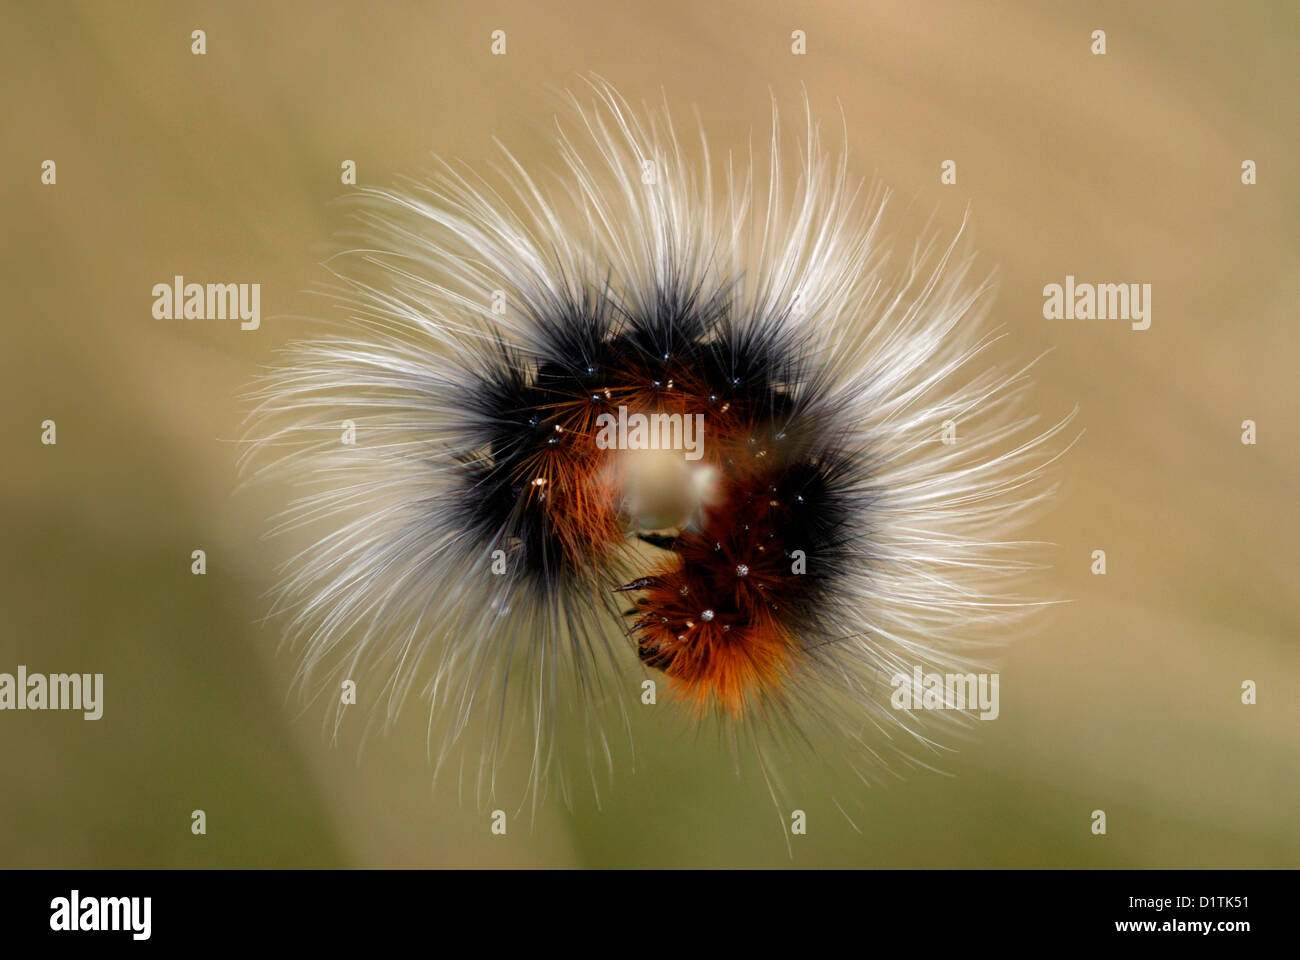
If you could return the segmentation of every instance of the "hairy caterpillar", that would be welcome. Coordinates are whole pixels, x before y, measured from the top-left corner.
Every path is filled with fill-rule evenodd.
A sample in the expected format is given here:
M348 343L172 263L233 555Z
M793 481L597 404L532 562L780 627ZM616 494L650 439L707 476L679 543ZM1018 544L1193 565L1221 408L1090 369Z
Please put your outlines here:
M1026 370L982 369L989 286L967 281L971 262L951 246L919 245L894 275L881 236L883 196L860 192L843 157L830 157L811 118L788 173L776 117L765 167L731 161L716 171L704 142L688 152L665 110L634 110L605 83L593 80L594 103L570 102L576 124L556 130L561 172L543 183L509 154L490 180L444 163L433 178L391 190L359 188L351 246L332 260L332 296L347 314L334 330L296 345L257 387L254 436L260 471L280 471L307 488L285 513L284 527L311 526L320 537L288 562L277 605L303 650L298 679L312 693L366 677L372 703L391 719L417 685L430 704L439 766L475 730L480 792L492 793L496 760L512 731L526 730L536 787L565 762L553 735L565 714L588 734L588 753L609 757L605 721L636 696L636 666L665 680L690 715L755 741L763 758L805 736L834 735L837 763L867 778L890 742L903 753L928 742L916 717L890 708L888 677L900 672L980 669L984 650L1035 602L1020 595L1030 560L1012 533L1052 489L1043 479L1067 419L1041 432L1019 409ZM672 449L690 424L701 424L698 450ZM940 442L944 423L961 423L961 443ZM340 421L355 424L356 443L339 442Z

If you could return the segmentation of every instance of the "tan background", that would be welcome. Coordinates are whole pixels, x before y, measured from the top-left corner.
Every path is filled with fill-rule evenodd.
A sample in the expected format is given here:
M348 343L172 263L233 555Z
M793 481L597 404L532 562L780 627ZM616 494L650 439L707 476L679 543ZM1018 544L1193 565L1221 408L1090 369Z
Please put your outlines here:
M0 668L106 673L105 718L94 724L66 714L0 714L0 866L411 865L1300 866L1296 472L1297 239L1297 7L1290 3L672 3L5 3L0 19L4 315ZM715 148L739 148L765 130L770 97L796 108L802 90L832 126L842 105L857 166L954 228L969 202L981 265L1001 277L994 317L1009 329L1008 355L1031 356L1050 346L1035 399L1051 418L1079 403L1086 434L1070 457L1058 509L1032 532L1058 544L1054 589L1074 599L1006 655L1000 716L935 775L912 776L865 797L861 835L850 830L815 783L806 790L811 833L790 854L761 785L737 777L711 739L638 719L636 772L623 762L599 809L581 789L573 811L553 802L497 839L449 780L431 792L419 710L359 752L355 729L335 747L285 700L291 658L277 655L275 628L258 623L281 546L258 540L279 490L232 498L240 392L253 371L303 326L323 244L338 228L339 162L354 159L366 184L424 170L432 153L483 163L498 135L527 163L547 149L545 87L572 85L588 70L607 76L632 100L666 98L682 118L697 104ZM1153 283L1153 327L1135 334L1123 322L1043 321L1040 288L1070 273L1084 280ZM263 283L263 327L152 319L150 287L179 273L196 280ZM1107 549L1109 576L1088 575L1089 551ZM508 56L488 56L490 30L508 30ZM209 835L190 836L189 810L207 810ZM208 550L208 576L189 575L189 552ZM1089 834L1092 809L1108 811L1109 837ZM941 160L957 160L959 185L939 186ZM40 446L39 423L58 420L58 446ZM1239 444L1242 419L1258 421L1259 446ZM1258 681L1259 705L1239 704L1241 680ZM1242 159L1258 162L1259 186L1240 185ZM793 28L808 31L808 56L788 52ZM1108 31L1109 55L1089 55L1094 28ZM43 159L58 161L58 186L39 185ZM192 29L207 30L208 55L190 55Z

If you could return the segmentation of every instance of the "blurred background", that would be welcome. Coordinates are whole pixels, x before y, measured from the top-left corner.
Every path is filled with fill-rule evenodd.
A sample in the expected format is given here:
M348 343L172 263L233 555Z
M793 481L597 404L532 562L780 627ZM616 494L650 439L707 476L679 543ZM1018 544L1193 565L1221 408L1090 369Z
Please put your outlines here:
M0 484L0 670L104 672L104 718L92 724L71 713L0 713L0 867L425 866L1300 867L1300 652L1297 648L1298 253L1297 73L1300 9L1294 3L784 3L762 0L531 3L5 3L0 9L4 321L0 368L4 456ZM599 802L579 783L572 809L554 799L498 837L451 777L432 788L418 706L385 738L346 725L337 745L285 694L294 664L262 617L284 545L260 539L285 489L232 496L246 382L321 306L302 292L324 280L321 251L341 227L339 165L350 158L367 185L427 170L432 153L483 165L500 137L526 164L550 162L551 89L577 86L588 71L608 77L632 102L666 100L683 121L696 106L718 153L764 138L772 97L796 110L804 92L834 134L842 109L855 166L954 231L969 204L981 272L999 271L993 319L1007 328L1006 357L1044 352L1035 403L1052 420L1079 404L1084 437L1069 456L1057 508L1030 533L1055 544L1051 591L1067 598L1003 659L1000 717L929 773L870 790L855 832L816 783L800 794L810 830L790 845L764 787L708 736L634 713L635 765L624 755ZM151 287L178 274L199 281L261 282L263 327L247 334L235 322L154 320ZM1044 321L1041 288L1065 278L1153 284L1153 325L1139 334L1122 321ZM1089 575L1092 550L1107 550L1108 575ZM190 810L207 811L208 835L190 834ZM494 29L507 31L508 55L488 55ZM207 576L190 575L193 549L207 550ZM1240 444L1241 420L1258 423L1258 445ZM1107 837L1090 834L1092 810L1107 811ZM1258 683L1258 705L1240 704L1242 680ZM940 162L956 161L958 184L940 185ZM1258 186L1241 185L1242 160L1257 162ZM57 446L40 445L44 419L57 421ZM192 30L206 30L207 55L190 54ZM792 30L807 31L807 55L791 55ZM1094 29L1106 30L1108 55L1090 54ZM57 185L40 184L45 159L57 161Z

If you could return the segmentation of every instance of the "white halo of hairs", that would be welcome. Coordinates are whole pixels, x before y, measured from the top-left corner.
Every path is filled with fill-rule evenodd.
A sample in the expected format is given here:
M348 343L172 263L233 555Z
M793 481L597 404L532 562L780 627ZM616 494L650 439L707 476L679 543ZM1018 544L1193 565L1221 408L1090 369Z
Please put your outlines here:
M284 563L272 608L299 657L295 684L309 703L351 679L366 687L371 721L391 722L416 690L427 701L434 770L468 756L479 803L494 799L499 761L514 736L531 752L531 802L556 780L568 799L565 752L555 746L562 723L583 731L587 764L612 766L611 726L627 723L627 702L639 693L636 654L615 590L638 573L634 549L589 549L582 525L550 519L546 498L570 483L563 471L513 483L522 465L548 462L537 451L550 409L526 410L542 379L591 376L609 352L685 352L683 361L747 371L748 385L799 429L798 441L836 507L812 581L793 609L772 606L793 649L778 692L745 692L742 711L712 710L734 744L750 740L775 798L787 757L828 736L837 744L820 759L870 783L885 763L919 764L939 746L927 728L958 729L972 711L907 712L890 707L892 675L981 671L1017 621L1046 602L1025 594L1036 546L1016 536L1056 489L1049 478L1075 413L1041 430L1025 410L1029 367L986 367L991 283L970 281L972 262L960 239L919 242L902 268L892 268L882 226L889 197L850 177L846 151L828 152L805 97L806 124L790 152L774 106L766 156L714 166L705 141L680 139L665 108L634 108L602 79L592 78L589 104L572 95L557 134L558 172L542 180L504 148L489 177L442 161L428 178L387 189L360 187L350 202L354 226L326 265L333 279L321 291L341 314L285 353L253 386L242 470L248 481L279 477L297 490L271 531L312 537ZM601 490L584 487L577 496L589 511L609 511ZM704 630L731 630L723 606L709 605ZM761 570L731 558L725 568L760 584ZM962 443L939 443L940 424L960 422ZM340 443L339 423L355 423L356 443ZM344 711L336 699L325 720L337 730Z

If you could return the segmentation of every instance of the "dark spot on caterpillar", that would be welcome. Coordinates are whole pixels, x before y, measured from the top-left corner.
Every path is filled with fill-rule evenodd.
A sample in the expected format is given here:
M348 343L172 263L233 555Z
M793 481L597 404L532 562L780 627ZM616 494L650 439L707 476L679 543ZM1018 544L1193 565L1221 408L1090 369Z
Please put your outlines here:
M638 533L637 536L640 540L652 546L665 550L673 551L676 541L676 537L652 533Z
M660 583L659 579L654 577L642 577L615 588L613 592L624 592L644 590L648 587Z

